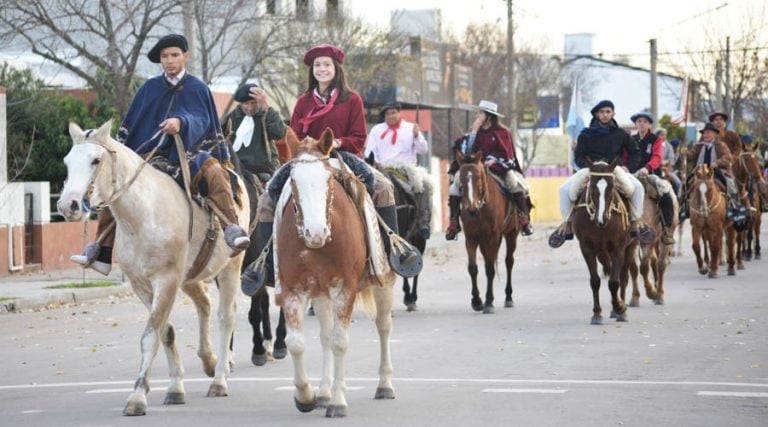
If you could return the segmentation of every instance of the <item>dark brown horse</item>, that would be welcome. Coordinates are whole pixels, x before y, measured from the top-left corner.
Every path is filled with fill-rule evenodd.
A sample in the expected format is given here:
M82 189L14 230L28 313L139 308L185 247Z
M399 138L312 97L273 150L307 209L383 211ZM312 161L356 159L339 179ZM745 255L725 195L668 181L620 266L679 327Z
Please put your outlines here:
M579 241L580 248L590 274L590 285L593 296L593 309L592 324L602 324L602 311L599 300L600 278L597 266L598 259L603 265L604 269L610 272L609 283L612 305L611 317L619 321L627 321L627 306L623 299L628 279L628 263L633 253L635 240L628 235L630 222L628 202L622 198L615 185L614 171L617 161L611 163L601 162L592 162L588 160L589 168L589 179L586 190L581 194L571 216L574 234ZM652 299L656 297L649 295ZM610 266L606 265L610 261Z
M696 257L699 273L703 275L707 273L711 279L717 277L723 242L724 231L726 238L726 252L729 275L735 275L734 260L735 234L732 223L726 219L727 197L720 189L715 182L713 171L705 163L696 167L689 195L690 220L692 231L692 247ZM705 245L705 252L708 248L709 259L707 260L701 255L701 239ZM705 265L705 261L709 261L709 266Z
M457 150L456 157L461 166L459 171L462 195L461 209L460 213L465 233L465 243L468 256L468 269L472 283L472 295L471 304L473 309L485 313L494 313L493 279L496 273L495 266L502 239L506 241L506 253L505 262L506 268L505 307L513 307L511 275L519 230L516 211L504 195L500 186L486 171L482 161L482 153L478 152L465 156ZM487 284L484 304L480 297L477 282L478 267L476 261L476 254L478 245L485 261L485 269Z
M759 184L758 180L764 180L762 168L760 166L760 159L751 147L748 147L738 155L738 160L733 163L733 173L739 187L754 210L750 212L748 228L737 233L737 268L744 269L742 259L750 261L754 255L755 259L760 259L760 247L759 236L761 224L761 208L763 200L759 188Z
M395 276L384 259L383 248L377 226L367 225L352 198L346 193L343 183L362 186L351 174L340 173L331 164L329 157L334 142L333 132L326 130L319 141L309 138L305 139L291 162L291 179L283 191L281 202L287 201L281 215L279 201L275 224L275 268L279 281L276 285L276 301L283 307L287 329L286 343L294 363L295 405L303 413L326 405L326 417L344 416L347 409L344 360L348 344L348 329L356 300L360 301L371 315L375 312L380 345L379 385L375 395L376 399L395 398L391 382L392 370L389 355L389 339L392 323L392 305ZM320 324L320 336L323 349L323 371L317 397L304 368L303 316L310 299ZM366 246L365 234L371 234L375 242L370 251L379 272L378 280L367 273L369 251ZM368 200L365 216L376 215Z

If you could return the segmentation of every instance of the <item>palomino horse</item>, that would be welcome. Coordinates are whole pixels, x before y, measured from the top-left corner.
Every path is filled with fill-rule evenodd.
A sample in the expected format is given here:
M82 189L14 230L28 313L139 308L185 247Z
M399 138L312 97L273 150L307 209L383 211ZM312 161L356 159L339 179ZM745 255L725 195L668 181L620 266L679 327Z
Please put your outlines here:
M662 237L664 232L659 207L656 201L652 199L646 190L644 202L643 218L644 222L654 228L656 232L656 237L652 243L646 244L638 244L639 253L637 259L639 263L639 271L643 278L646 294L655 304L660 305L664 304L664 277L666 269L670 262L670 257L674 249L673 245L664 245ZM638 267L635 261L635 257L632 257L629 268L632 284L632 296L629 303L629 307L638 307L640 298L637 280ZM673 195L673 223L669 228L669 233L674 233L675 228L679 225L678 214L679 209L677 197ZM652 273L655 283L650 279L650 273Z
M275 230L277 242L275 263L279 280L275 292L277 301L283 307L287 329L286 342L294 363L295 405L303 413L326 405L326 417L344 417L347 409L344 359L348 345L348 329L356 298L371 313L375 311L380 347L379 384L375 395L376 399L395 398L391 381L392 371L389 353L389 337L391 332L394 274L385 263L381 283L367 275L366 227L361 214L352 198L348 195L337 177L349 177L332 167L328 157L333 145L333 133L327 129L318 141L306 137L291 163L291 180L283 191L290 191L290 198ZM317 397L305 371L303 356L304 352L303 321L304 312L310 299L320 323L323 352L322 376ZM372 236L383 251L376 226L376 236Z
M708 274L711 279L717 277L723 242L724 229L726 232L726 251L728 266L728 275L735 275L734 260L735 233L732 223L726 219L727 197L718 187L714 179L713 171L705 163L695 168L694 176L689 194L690 221L692 230L692 248L695 254L700 275ZM700 242L703 238L705 246L709 251L709 266L705 265L705 260L702 256Z
M759 177L763 178L763 172L761 167L759 158L751 147L749 147L740 153L737 161L733 163L733 172L740 190L743 190L750 204L756 210L750 213L748 228L737 233L737 265L739 269L743 269L742 258L750 262L754 254L755 259L760 259L760 249L759 236L761 224L761 209L763 201L755 177Z
M458 150L455 157L461 165L459 172L461 185L462 198L460 214L465 233L465 244L468 257L468 269L472 284L472 294L471 305L474 310L489 314L494 312L493 280L496 273L495 266L502 239L506 241L506 253L505 262L506 268L505 307L513 307L511 274L514 262L514 257L519 229L516 212L511 203L506 199L500 186L486 171L482 161L483 157L482 153L478 152L465 156ZM478 268L476 261L476 254L478 245L485 261L485 270L487 285L484 304L480 296L477 283Z
M616 160L609 164L605 162L592 162L588 160L589 168L589 180L586 190L580 196L571 216L574 234L579 241L579 245L590 274L590 285L593 296L593 315L590 322L597 325L602 324L602 311L599 300L600 278L597 267L598 260L602 263L605 270L610 272L608 285L611 294L612 308L611 317L619 321L627 321L627 307L622 297L627 286L629 262L633 254L635 240L629 236L629 207L616 188L614 170L617 164ZM648 292L648 298L655 299L655 292Z
M81 220L84 215L84 201L93 206L108 206L116 220L117 260L129 278L133 290L149 310L150 315L141 338L141 360L138 377L123 412L126 416L146 414L150 369L160 343L164 346L168 361L170 381L165 399L166 404L184 404L183 368L175 340L175 332L168 320L179 287L191 298L197 310L200 330L198 356L202 359L204 373L214 377L207 396L226 396L230 356L229 343L235 320L235 298L238 288L242 254L233 257L219 229L208 262L194 277L187 277L207 237L209 216L204 209L192 203L192 219L188 214L188 201L184 193L170 176L146 165L142 158L110 137L111 120L97 130L85 132L72 122L69 129L74 145L64 159L68 170L67 180L58 203L58 211L69 221ZM212 353L210 331L210 302L206 282L216 279L220 295L218 313L220 336L218 358ZM239 181L239 201L243 204L237 207L241 226L247 227L248 209L248 195Z

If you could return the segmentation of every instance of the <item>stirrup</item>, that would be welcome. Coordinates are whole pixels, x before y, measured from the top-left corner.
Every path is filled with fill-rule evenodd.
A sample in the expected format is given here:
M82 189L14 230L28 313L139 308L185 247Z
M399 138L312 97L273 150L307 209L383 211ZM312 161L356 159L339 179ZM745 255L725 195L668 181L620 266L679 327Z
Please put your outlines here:
M566 240L573 240L573 234L565 232L564 228L561 227L553 232L548 239L548 243L550 247L554 248L558 248L564 244Z
M638 227L630 230L630 236L637 238L640 244L646 245L651 243L655 240L656 236L656 232L646 224L643 224Z
M452 220L446 232L446 240L458 240L458 233L461 232L461 228L460 224L458 220L454 221ZM455 228L454 226L455 223Z
M421 254L418 250L403 239L390 235L390 246L389 263L391 268L399 275L406 278L413 277L419 274L423 267L423 262Z

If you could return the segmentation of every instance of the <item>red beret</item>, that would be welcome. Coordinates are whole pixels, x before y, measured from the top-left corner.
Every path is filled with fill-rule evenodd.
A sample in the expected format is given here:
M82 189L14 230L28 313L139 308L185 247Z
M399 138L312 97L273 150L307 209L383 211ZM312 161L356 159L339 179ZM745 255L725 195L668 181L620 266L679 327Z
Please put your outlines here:
M325 56L333 58L341 64L343 64L345 56L344 52L339 48L335 46L328 44L321 44L313 47L308 50L304 57L303 62L308 66L312 65L314 59Z
M729 116L725 113L721 112L717 111L719 112L714 112L709 115L708 118L711 123L713 121L715 117L720 116L727 122L729 118Z

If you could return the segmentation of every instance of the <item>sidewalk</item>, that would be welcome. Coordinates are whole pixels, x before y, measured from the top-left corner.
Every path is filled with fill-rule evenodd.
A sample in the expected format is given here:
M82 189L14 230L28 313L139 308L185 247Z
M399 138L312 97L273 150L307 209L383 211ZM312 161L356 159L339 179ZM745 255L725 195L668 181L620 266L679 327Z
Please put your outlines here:
M0 277L0 314L23 311L36 310L70 304L75 304L85 300L115 296L130 295L132 291L127 281L118 266L106 277L90 269L84 270L78 267L74 267L70 269L24 273ZM58 289L50 289L51 286L70 284L75 284L104 281L114 282L115 286L85 288L70 287Z

